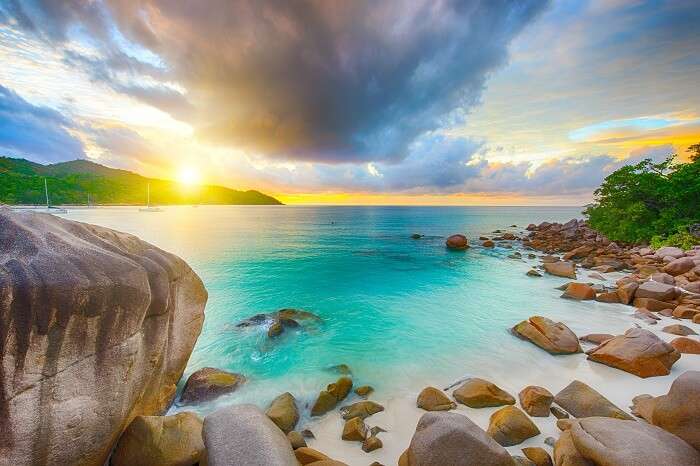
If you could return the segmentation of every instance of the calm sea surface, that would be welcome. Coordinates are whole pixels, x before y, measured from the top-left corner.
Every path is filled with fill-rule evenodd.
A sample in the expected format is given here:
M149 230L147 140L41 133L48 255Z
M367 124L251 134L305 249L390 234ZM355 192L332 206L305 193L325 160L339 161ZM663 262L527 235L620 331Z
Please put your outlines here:
M263 406L282 391L289 391L308 404L319 390L338 376L327 368L340 364L350 365L357 384L373 384L379 398L418 390L428 381L444 385L466 374L478 374L502 380L505 372L547 373L554 368L538 349L507 334L507 329L520 320L536 313L562 319L576 331L606 330L620 317L619 308L602 303L584 304L561 300L555 287L566 280L551 277L531 278L524 274L534 262L507 258L514 251L498 247L491 251L480 247L477 238L499 228L514 231L532 222L565 221L581 215L579 208L545 207L341 207L269 206L167 207L164 212L140 212L134 208L101 208L70 211L65 217L130 232L184 258L202 278L210 294L204 327L185 375L207 365L242 373L250 380L242 389L216 403L253 402ZM235 323L256 314L282 308L297 308L313 312L322 319L320 324L289 330L276 340L267 339L267 325L239 329ZM463 253L444 249L445 235L464 232L476 246ZM426 235L418 241L410 238L412 232ZM214 405L199 406L204 413Z

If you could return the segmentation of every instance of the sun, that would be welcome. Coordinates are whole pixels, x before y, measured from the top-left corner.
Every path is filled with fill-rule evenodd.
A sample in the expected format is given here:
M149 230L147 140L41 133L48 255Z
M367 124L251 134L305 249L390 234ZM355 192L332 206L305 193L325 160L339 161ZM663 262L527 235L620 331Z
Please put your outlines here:
M200 173L196 168L189 166L184 166L179 169L177 178L180 183L190 186L198 185L201 181L201 177Z

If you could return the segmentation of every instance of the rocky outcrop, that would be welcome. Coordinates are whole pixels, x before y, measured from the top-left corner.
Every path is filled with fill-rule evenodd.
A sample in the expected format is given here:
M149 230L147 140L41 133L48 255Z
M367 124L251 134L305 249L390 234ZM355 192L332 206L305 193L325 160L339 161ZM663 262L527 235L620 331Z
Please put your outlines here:
M597 362L629 372L643 378L655 376L668 375L672 366L680 357L680 353L672 346L660 339L653 333L645 329L633 328L621 335L606 341L588 353L588 359Z
M577 337L567 326L560 322L554 322L547 318L540 316L533 316L513 327L513 333L523 339L528 340L551 354L571 354L581 352L581 348Z
M253 405L234 405L219 409L205 417L203 429L203 438L207 453L207 466L264 465L289 466L298 466L294 451L283 432L261 411Z
M429 411L446 411L456 408L456 404L442 391L434 387L427 387L422 390L417 399L417 407Z
M142 466L165 465L187 466L199 464L205 458L205 453L202 435L202 420L193 413L189 412L184 412L169 416L136 416L119 440L110 461L112 466Z
M583 459L583 462L562 462L561 446L558 441L555 450L556 465L587 464L605 466L631 465L644 466L673 465L700 465L700 453L681 439L660 428L641 422L600 417L591 417L573 422L571 428L566 433L570 441L567 447L568 453Z
M513 460L507 451L468 418L460 414L445 412L430 412L423 415L419 421L408 448L401 456L398 462L399 466L515 466Z
M454 398L460 403L472 408L477 408L492 407L515 404L515 400L511 395L494 384L483 379L477 378L469 378L458 388L453 393Z
M200 279L184 261L131 235L104 228L63 219L47 214L16 212L0 207L0 413L0 457L8 464L68 465L102 465L122 432L136 416L162 414L172 402L178 382L202 327L207 294Z
M632 420L634 418L623 411L595 390L581 381L575 380L557 394L554 399L555 402L575 417L582 418L596 416L610 417L620 419Z

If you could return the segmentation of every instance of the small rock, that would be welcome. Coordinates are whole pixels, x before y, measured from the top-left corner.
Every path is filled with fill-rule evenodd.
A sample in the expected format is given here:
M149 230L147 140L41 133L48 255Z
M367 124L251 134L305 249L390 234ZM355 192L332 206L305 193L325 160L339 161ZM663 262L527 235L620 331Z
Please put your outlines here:
M278 336L282 334L284 328L281 322L279 320L272 323L269 328L267 334L269 338L273 338Z
M364 441L362 445L362 450L368 453L378 449L383 447L383 445L381 440L375 436L368 436Z
M545 444L551 447L554 447L556 440L554 437L546 437L544 441Z
M372 387L368 385L364 385L364 386L357 387L354 391L358 396L366 397L368 396L374 391L373 387Z
M348 406L343 407L339 410L344 420L348 420L357 417L364 419L378 412L384 411L384 407L376 402L370 401L360 401Z
M421 239L423 235L415 233L411 235L411 239L417 240L415 239Z
M599 345L605 341L614 337L614 335L610 334L590 334L582 336L578 340Z
M287 437L293 449L295 450L302 447L307 447L306 442L302 434L296 431L291 431L287 433Z
M490 248L494 248L495 246L495 245L494 241L487 239L482 244L483 247Z
M537 270L533 269L531 269L526 272L527 277L528 276L535 277L542 277L542 273L541 275Z
M417 399L417 407L429 411L443 411L455 409L457 404L450 400L444 392L434 387L427 387L422 390Z
M308 429L305 429L301 431L302 436L305 438L315 439L315 436L312 431Z
M194 372L187 380L180 398L181 403L194 403L208 401L224 394L233 392L246 380L244 376L240 374L223 371L215 368L205 367Z
M515 406L507 406L500 409L491 415L489 425L487 432L496 442L503 446L512 446L521 443L527 439L540 434L540 432L536 425L532 422L528 416Z
M522 451L528 459L532 461L536 466L553 466L553 463L551 457L546 450L540 447L527 447L522 449Z
M316 450L309 447L301 447L293 451L297 460L301 465L313 464L316 462L330 460L330 457Z
M370 428L369 433L370 431L370 436L375 436L380 433L384 432L388 432L386 430L378 426L374 426Z
M594 289L590 285L583 283L571 282L567 287L564 293L561 297L570 299L579 300L588 300L595 299L596 293Z
M469 378L457 389L453 393L454 398L460 403L473 408L478 408L491 407L515 404L515 399L509 394L494 384L485 380L478 378Z
M695 331L688 327L684 325L678 324L674 324L667 326L662 329L663 332L681 336L696 335L698 334Z
M531 416L538 417L548 417L550 413L549 409L553 401L554 397L549 391L542 387L534 386L527 386L519 394L519 400L523 410Z
M700 342L696 340L686 337L677 337L669 343L679 352L683 354L700 354Z
M353 441L364 441L366 437L367 432L367 428L362 418L358 417L353 418L348 420L345 423L342 434L342 440Z

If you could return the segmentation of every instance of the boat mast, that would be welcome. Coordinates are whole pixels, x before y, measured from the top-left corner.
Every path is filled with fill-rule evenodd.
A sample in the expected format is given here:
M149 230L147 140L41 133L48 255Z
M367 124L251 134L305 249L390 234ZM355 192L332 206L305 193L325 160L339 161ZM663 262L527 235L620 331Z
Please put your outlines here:
M49 198L47 184L47 180L46 178L44 179L45 185L45 189L46 203L47 209L50 208Z

